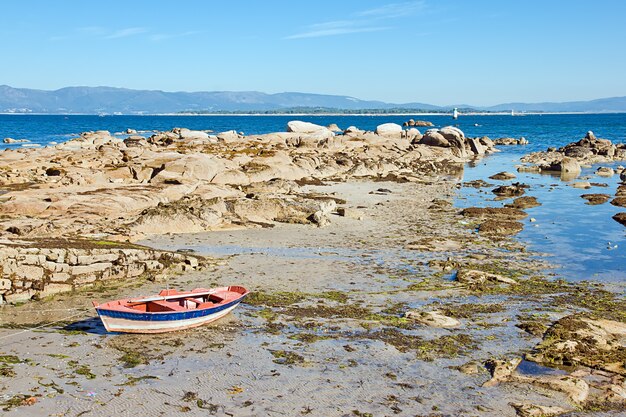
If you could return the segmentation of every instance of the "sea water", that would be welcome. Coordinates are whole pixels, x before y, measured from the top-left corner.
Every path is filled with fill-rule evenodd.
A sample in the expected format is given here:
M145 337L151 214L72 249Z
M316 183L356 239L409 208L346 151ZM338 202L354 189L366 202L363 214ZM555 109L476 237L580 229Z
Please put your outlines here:
M447 115L426 115L422 116L390 115L359 116L345 115L304 116L296 115L246 116L221 115L215 116L139 116L123 115L119 116L75 115L12 115L0 114L0 142L4 138L27 139L36 144L45 145L51 142L62 142L78 136L83 131L107 130L112 133L121 133L130 128L149 135L152 130L165 131L179 126L195 130L211 130L215 132L234 130L248 134L261 134L286 130L287 121L301 120L323 125L335 123L342 129L352 126L367 130L374 130L377 125L390 122L401 124L409 119L431 121L436 127L455 125L462 129L467 136L512 137L526 137L531 144L521 149L510 148L506 151L518 153L542 150L550 146L560 146L582 138L589 129L599 137L606 138L618 143L626 142L626 114L550 114L517 116L503 115L461 115L456 121ZM0 147L20 147L21 144L8 145L0 143ZM422 131L429 128L417 128Z
M501 152L487 157L467 166L462 181L484 179L496 185L502 182L488 180L489 176L503 170L515 172L515 166L523 155L551 147L559 147L580 139L590 130L598 137L610 139L615 143L626 143L626 114L538 114L534 115L462 115L456 120L444 115L383 115L365 116L339 115L305 116L298 115L244 116L225 115L213 116L145 116L47 115L0 115L0 138L28 139L32 144L44 145L66 141L85 131L105 130L124 138L126 129L133 129L148 137L153 131L169 130L176 127L219 132L232 129L249 135L285 131L288 120L301 120L323 125L335 123L342 129L352 126L373 131L379 124L391 122L401 124L409 119L430 121L437 127L456 125L471 137L477 136L526 138L530 143L524 146L500 146ZM590 206L579 195L586 193L604 193L613 195L618 185L618 176L607 178L594 176L596 166L583 169L581 177L590 177L590 182L606 183L608 187L594 187L588 191L571 187L571 182L562 181L557 177L527 173L517 173L518 181L531 185L526 195L536 196L543 206L526 210L530 217L524 221L526 227L517 237L529 245L529 249L547 253L554 264L560 265L555 274L569 280L597 279L617 283L626 283L626 228L611 218L615 213L626 210L609 204ZM461 187L456 202L457 206L502 206L508 201L497 200L489 187L481 189ZM0 144L0 147L19 148L22 144ZM616 167L620 163L602 164Z

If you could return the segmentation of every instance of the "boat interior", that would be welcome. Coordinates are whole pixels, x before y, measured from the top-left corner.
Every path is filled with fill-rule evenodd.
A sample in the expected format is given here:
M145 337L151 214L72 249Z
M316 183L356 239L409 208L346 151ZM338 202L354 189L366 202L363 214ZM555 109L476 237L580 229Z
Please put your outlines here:
M202 309L212 307L223 302L225 299L215 294L195 297L191 295L183 298L176 298L168 300L156 300L140 303L126 305L131 309L142 312L160 312L183 311L198 309Z

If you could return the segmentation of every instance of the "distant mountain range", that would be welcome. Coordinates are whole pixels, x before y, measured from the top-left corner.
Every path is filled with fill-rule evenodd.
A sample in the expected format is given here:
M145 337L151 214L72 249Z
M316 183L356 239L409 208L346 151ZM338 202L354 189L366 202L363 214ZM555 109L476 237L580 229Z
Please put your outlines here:
M194 113L249 112L274 113L299 111L306 112L326 112L339 111L346 112L370 110L385 112L408 110L413 111L438 111L445 112L457 107L465 111L473 111L559 112L626 112L626 97L603 98L595 100L558 103L508 103L487 107L464 105L439 106L416 102L398 104L379 101L367 101L347 96L327 95L292 92L269 94L254 91L238 92L227 91L205 92L167 92L156 90L137 90L108 87L68 87L53 91L18 88L0 85L0 113L41 113L60 114L71 113L94 114L149 114L189 112Z

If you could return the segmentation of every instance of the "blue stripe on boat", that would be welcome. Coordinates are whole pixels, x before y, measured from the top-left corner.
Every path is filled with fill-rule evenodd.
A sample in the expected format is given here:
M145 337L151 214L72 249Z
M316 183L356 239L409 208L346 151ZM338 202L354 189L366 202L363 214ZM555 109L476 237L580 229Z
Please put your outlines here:
M169 321L184 320L202 317L217 313L241 302L244 297L238 299L226 304L212 308L197 310L192 310L181 312L173 312L139 313L117 311L97 308L98 315L138 321Z

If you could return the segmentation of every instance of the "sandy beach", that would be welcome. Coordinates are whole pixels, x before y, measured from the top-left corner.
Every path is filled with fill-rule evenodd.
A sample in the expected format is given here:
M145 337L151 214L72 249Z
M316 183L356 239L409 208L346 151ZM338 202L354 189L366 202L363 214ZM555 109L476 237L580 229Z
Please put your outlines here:
M529 351L541 340L515 326L531 317L540 325L578 309L574 306L553 303L553 295L573 288L522 289L523 297L508 289L472 290L450 279L447 265L470 262L520 275L541 274L543 264L523 251L523 245L508 239L494 241L478 236L449 203L456 189L455 181L427 181L406 184L359 181L312 188L343 198L362 212L362 220L335 216L332 226L324 228L298 225L157 237L141 243L167 250L191 249L210 258L212 265L207 271L174 275L161 282L144 282L59 296L43 303L22 305L2 312L2 323L28 324L66 319L69 311L55 311L71 306L84 320L69 319L28 333L2 328L3 354L20 358L11 368L14 376L2 380L2 396L7 399L19 394L36 399L32 406L7 407L6 414L39 416L120 415L218 415L241 416L264 415L517 415L509 403L572 404L566 393L522 383L502 383L493 387L481 387L491 376L482 363L494 358L511 359ZM107 334L89 307L89 300L150 293L165 286L186 288L220 284L242 284L254 291L249 301L215 324L192 330L156 336ZM430 305L457 317L461 324L453 329L426 327L401 317L404 312ZM531 375L561 375L567 372L524 361L517 371Z

